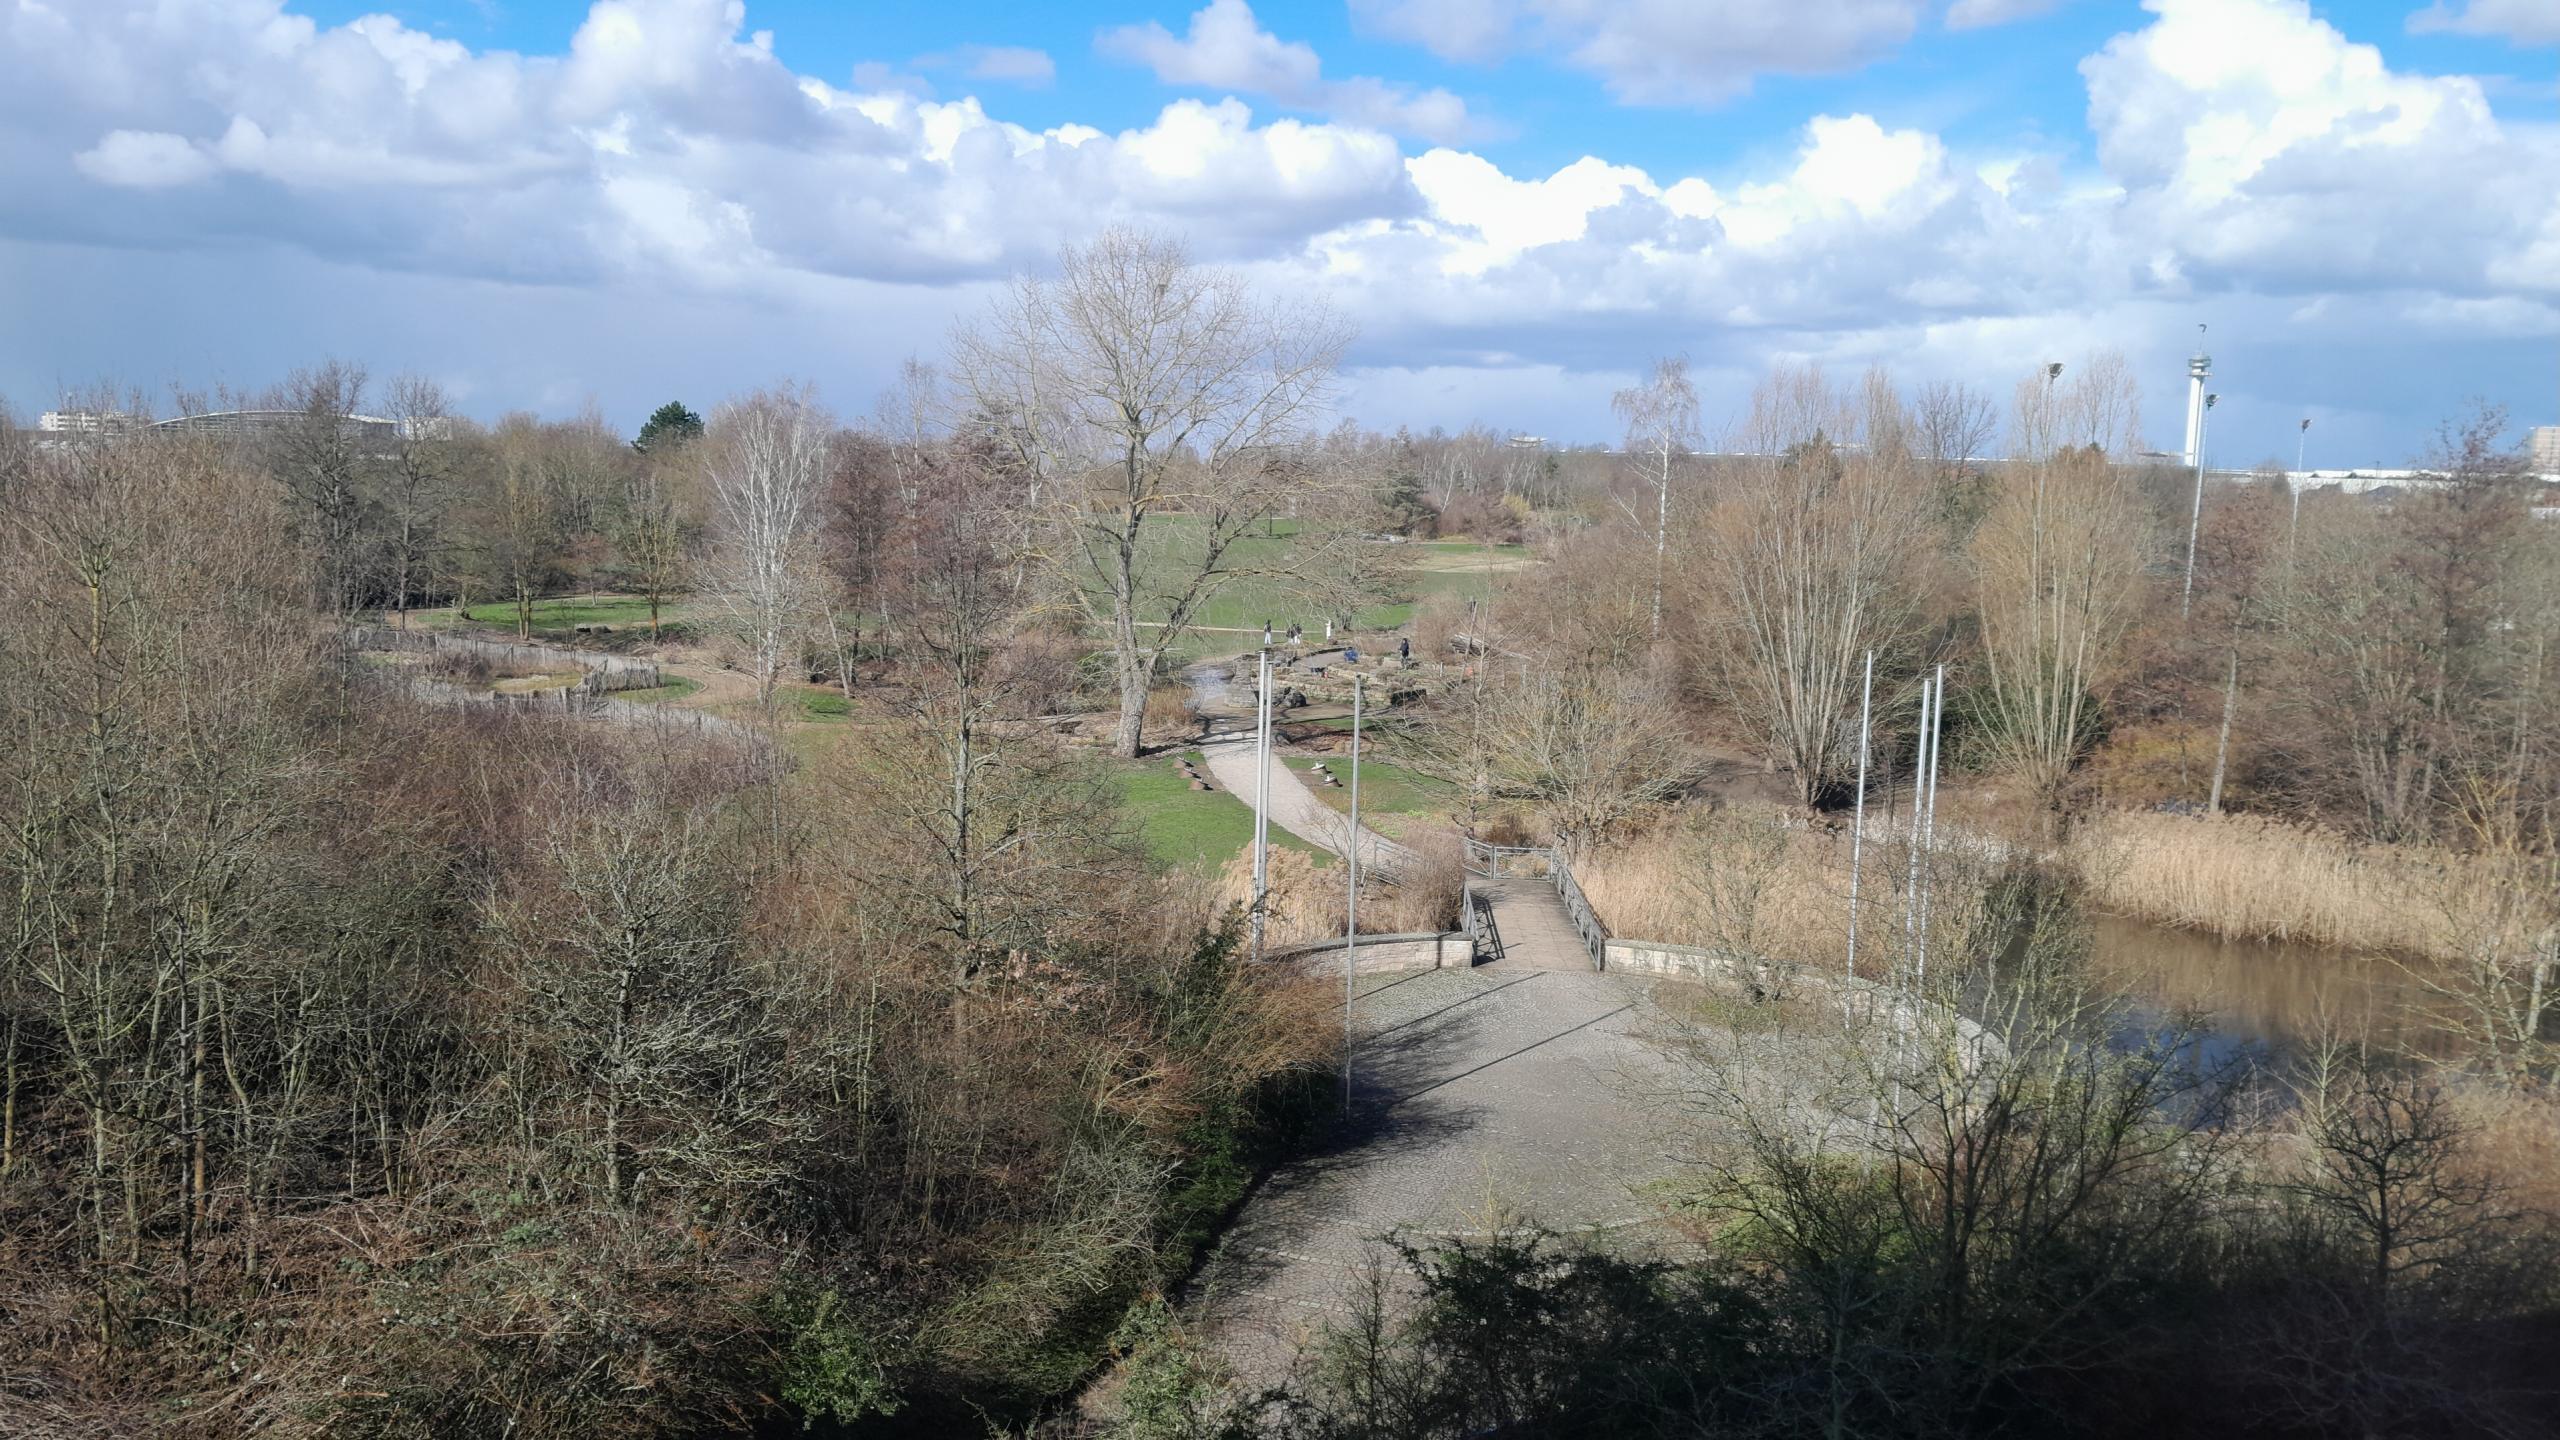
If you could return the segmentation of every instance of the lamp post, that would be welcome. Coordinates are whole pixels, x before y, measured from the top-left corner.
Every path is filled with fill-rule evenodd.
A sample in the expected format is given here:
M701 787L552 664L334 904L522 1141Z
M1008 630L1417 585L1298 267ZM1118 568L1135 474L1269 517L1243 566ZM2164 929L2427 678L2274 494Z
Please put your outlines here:
M1258 711L1254 762L1257 774L1254 804L1251 934L1253 957L1257 962L1263 957L1268 887L1270 759L1273 712L1271 653L1267 645L1258 655Z
M2191 509L2191 524L2181 609L2182 620L2188 616L2191 607L2205 474L2206 427L2204 418L2218 401L2218 394L2206 394L2202 399L2196 431L2194 498Z
M1361 873L1360 780L1362 714L1365 677L1355 671L1348 830L1345 851L1347 863L1344 1042L1341 1084L1343 1108L1347 1114L1351 1103L1351 1062L1356 984L1357 915Z

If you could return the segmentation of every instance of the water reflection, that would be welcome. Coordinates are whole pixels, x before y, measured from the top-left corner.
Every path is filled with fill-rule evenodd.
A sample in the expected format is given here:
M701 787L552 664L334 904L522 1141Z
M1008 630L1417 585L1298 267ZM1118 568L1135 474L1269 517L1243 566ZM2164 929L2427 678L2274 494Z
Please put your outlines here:
M2389 1048L2449 1059L2455 1053L2442 1029L2429 1020L2428 994L2400 965L2386 958L2302 944L2236 941L2109 916L2095 916L2092 970L2122 989L2136 1002L2135 1027L2149 1027L2184 1009L2203 1013L2215 1028L2200 1052L2213 1062L2253 1052L2279 1069L2303 1055L2324 1030Z

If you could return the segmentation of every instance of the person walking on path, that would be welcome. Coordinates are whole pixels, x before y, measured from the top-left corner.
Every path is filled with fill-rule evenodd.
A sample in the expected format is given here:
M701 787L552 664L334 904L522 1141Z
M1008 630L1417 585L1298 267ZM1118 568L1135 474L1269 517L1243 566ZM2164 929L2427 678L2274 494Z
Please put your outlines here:
M1411 644L1409 636L1399 638L1399 661L1409 666L1411 654Z

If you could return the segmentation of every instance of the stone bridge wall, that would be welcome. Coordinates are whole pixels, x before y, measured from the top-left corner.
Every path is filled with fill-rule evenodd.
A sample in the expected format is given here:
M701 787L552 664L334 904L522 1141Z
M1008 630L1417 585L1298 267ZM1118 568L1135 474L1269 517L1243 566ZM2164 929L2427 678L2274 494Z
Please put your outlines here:
M1357 969L1361 974L1472 967L1476 959L1474 939L1463 931L1434 933L1430 932L1360 936L1356 952ZM1344 948L1344 940L1338 938L1275 949L1265 955L1268 962L1294 964L1313 971L1330 967L1338 974Z

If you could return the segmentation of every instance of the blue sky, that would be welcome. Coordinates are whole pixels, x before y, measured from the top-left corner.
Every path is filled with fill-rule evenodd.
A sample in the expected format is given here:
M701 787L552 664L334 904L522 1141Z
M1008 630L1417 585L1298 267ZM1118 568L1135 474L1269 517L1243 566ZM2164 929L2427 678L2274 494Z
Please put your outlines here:
M996 284L1113 221L1177 232L1284 303L1330 303L1359 324L1343 408L1374 426L1486 423L1584 441L1612 438L1606 398L1654 353L1691 354L1714 412L1738 413L1754 377L1778 362L1970 382L1997 397L2040 362L2121 350L2143 381L2147 438L2174 447L2180 371L2198 319L2214 323L2221 458L2289 457L2297 418L2314 416L2314 462L2401 463L2470 395L2507 403L2520 424L2560 420L2560 111L2560 0L1818 0L1353 0L1349 3L854 6L813 0L422 0L17 0L0 24L0 391L24 411L87 381L254 385L327 352L437 376L478 412L597 406L626 427L668 394L703 403L790 374L860 412L907 354L929 357Z

